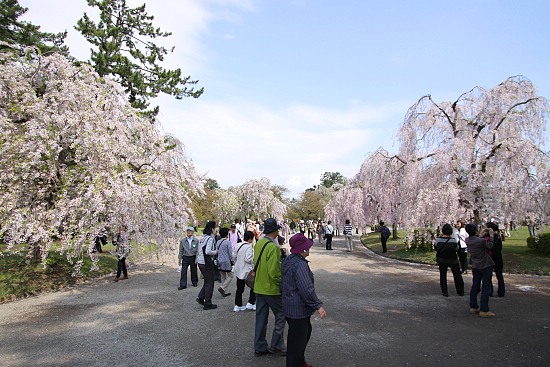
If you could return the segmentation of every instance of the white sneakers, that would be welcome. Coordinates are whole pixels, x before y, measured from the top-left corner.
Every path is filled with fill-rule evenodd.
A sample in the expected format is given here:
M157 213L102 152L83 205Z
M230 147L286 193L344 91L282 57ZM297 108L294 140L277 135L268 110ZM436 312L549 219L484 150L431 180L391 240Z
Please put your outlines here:
M256 309L256 305L254 304L247 303L246 306L239 306L235 305L233 309L233 312L238 312L247 310L251 310L255 311Z
M238 312L246 310L248 308L245 306L239 306L235 305L233 311L234 312Z

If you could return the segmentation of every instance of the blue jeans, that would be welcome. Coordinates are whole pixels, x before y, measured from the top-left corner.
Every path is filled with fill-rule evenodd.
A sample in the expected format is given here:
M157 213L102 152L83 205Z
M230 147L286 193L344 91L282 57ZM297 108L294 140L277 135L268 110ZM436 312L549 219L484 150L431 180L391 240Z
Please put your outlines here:
M473 278L471 291L470 292L470 308L478 308L477 294L481 291L480 301L479 308L481 312L489 312L489 296L491 291L492 281L492 277L493 267L492 266L482 269L472 269Z
M255 328L254 349L255 353L265 352L269 351L269 349L277 349L281 351L286 351L286 349L283 336L285 323L286 322L282 306L282 297L280 296L256 294L256 317ZM275 317L275 321L272 335L270 348L267 345L266 334L270 308Z

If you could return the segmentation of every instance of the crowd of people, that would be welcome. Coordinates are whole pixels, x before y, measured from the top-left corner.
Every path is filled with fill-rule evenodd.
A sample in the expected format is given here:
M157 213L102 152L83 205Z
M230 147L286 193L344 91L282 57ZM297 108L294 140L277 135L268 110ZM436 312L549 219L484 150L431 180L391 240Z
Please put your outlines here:
M489 298L494 295L492 276L494 272L498 283L496 295L500 297L505 297L505 284L503 274L502 241L498 224L494 222L487 222L481 230L474 224L470 223L465 226L459 219L453 228L448 222L442 226L440 236L436 238L434 246L436 250L436 258L440 273L440 286L443 296L448 297L447 272L450 267L452 273L456 292L460 296L464 296L464 281L462 275L468 273L468 267L470 263L472 275L472 285L469 296L470 313L486 318L494 317L496 313L489 311ZM468 264L468 253L470 258Z
M191 275L191 284L195 287L199 286L195 262L204 280L196 300L206 310L216 309L218 305L211 303L217 271L221 274L219 291L222 297L231 296L230 287L232 279L236 277L236 288L233 311L238 312L249 310L255 311L254 352L255 356L274 355L286 356L287 366L312 366L305 361L305 352L312 330L310 318L317 311L322 319L327 314L315 292L313 275L306 259L314 241L303 233L292 233L291 225L269 218L262 222L250 221L244 225L238 220L228 228L220 228L216 235L216 224L213 220L206 223L202 236L198 239L194 236L195 228L187 227L186 237L181 240L178 257L181 272L178 290L186 289L188 268ZM317 232L319 241L327 244L325 249L332 250L331 240L334 230L330 221L323 223L319 221L313 228ZM245 306L243 299L247 283L247 276L251 273L255 274L253 287L249 287L248 299ZM270 340L267 339L267 327L270 312L275 320ZM291 254L287 254L284 245L288 241ZM288 324L287 343L285 343L284 332Z
M199 271L203 282L195 300L206 310L216 309L217 305L212 302L215 280L221 282L218 291L223 298L231 296L231 283L235 276L236 282L233 312L252 310L256 315L254 345L255 356L272 355L286 356L287 366L310 366L305 360L305 352L312 330L310 318L317 311L322 319L327 314L315 292L314 278L306 259L315 240L328 251L332 250L332 238L340 230L329 221L298 220L288 223L269 218L262 222L250 220L243 224L239 219L228 228L218 228L215 221L207 222L199 239L195 236L196 226L187 226L185 238L180 239L178 257L180 276L178 290L187 289L189 272L192 287L199 287ZM447 272L450 267L453 276L455 292L459 296L465 296L465 286L463 277L471 267L472 283L470 291L469 312L485 318L496 316L489 308L489 298L494 295L492 273L497 279L496 297L505 297L505 284L503 276L502 241L498 223L488 221L481 230L473 223L465 224L460 220L453 226L447 223L443 225L434 243L440 275L440 287L442 295L448 298ZM114 241L117 256L119 260L115 280L128 279L126 260L130 253L130 241L127 228L122 226ZM348 218L343 227L347 251L354 251L352 223ZM391 230L381 221L377 227L383 252L387 252L386 242L391 236ZM270 341L266 337L269 312L273 314L275 321ZM249 288L247 303L243 302L249 274L255 274L253 286ZM100 251L104 235L100 234L96 240L95 250ZM287 345L284 341L284 328L288 324ZM285 243L290 245L290 254L286 253Z

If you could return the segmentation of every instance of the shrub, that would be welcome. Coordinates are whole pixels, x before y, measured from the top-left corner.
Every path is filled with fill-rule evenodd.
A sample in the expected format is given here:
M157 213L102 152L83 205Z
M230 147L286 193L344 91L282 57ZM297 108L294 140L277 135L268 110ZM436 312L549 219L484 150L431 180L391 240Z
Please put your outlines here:
M437 235L432 229L428 228L423 228L421 229L416 229L412 232L408 231L404 239L405 244L408 249L416 249L427 250L429 251L434 249L433 245L434 245L435 238Z
M544 233L535 237L527 237L527 247L532 249L536 252L540 254L546 255L550 255L550 233Z

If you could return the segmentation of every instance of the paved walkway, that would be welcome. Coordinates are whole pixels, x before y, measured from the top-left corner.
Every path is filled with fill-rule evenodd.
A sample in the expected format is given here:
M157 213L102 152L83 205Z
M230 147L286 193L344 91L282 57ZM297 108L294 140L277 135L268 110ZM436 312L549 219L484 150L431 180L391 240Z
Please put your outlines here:
M306 353L307 361L317 366L550 366L550 279L545 277L507 275L507 296L502 299L490 299L490 308L498 315L493 319L482 319L468 313L468 299L451 294L447 299L440 295L437 272L434 267L403 263L382 258L359 246L355 252L347 253L341 236L334 241L334 251L325 251L324 247L316 244L309 259L315 276L317 293L324 302L328 317L322 320L316 315L312 318L313 334ZM172 267L144 266L139 270L130 270L130 279L115 283L108 277L67 290L0 305L0 365L5 367L26 366L227 366L242 367L285 366L285 358L272 356L253 357L254 312L232 313L233 299L215 294L214 301L220 308L205 312L195 301L198 288L177 291L179 275ZM465 279L467 289L472 285L469 274ZM267 332L271 334L272 318Z

